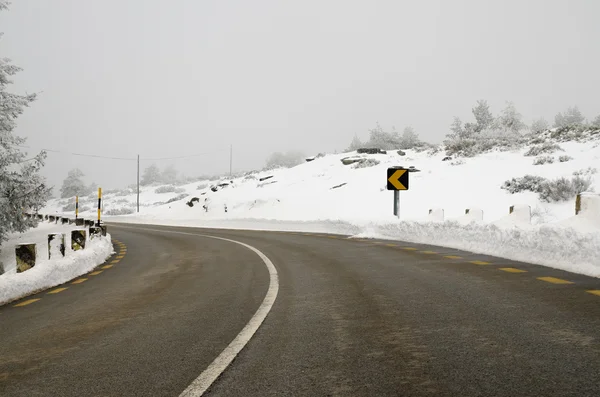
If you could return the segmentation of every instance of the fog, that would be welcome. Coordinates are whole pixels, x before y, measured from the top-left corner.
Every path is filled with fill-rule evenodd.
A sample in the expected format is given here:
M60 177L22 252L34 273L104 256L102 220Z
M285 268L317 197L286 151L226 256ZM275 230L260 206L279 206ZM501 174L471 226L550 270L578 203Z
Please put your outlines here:
M24 69L9 89L14 92L40 92L40 96L19 120L18 134L27 138L32 151L45 148L61 152L50 152L44 172L51 184L59 186L70 168L79 167L86 175L86 180L112 189L136 182L136 161L78 156L69 153L133 159L140 154L142 169L155 161L160 168L171 164L187 176L229 172L229 147L233 144L233 171L262 168L268 155L275 151L299 150L307 154L345 150L354 135L365 138L378 121L386 129L413 126L425 141L442 142L454 115L468 120L477 99L487 99L495 114L511 99L528 122L541 116L552 122L556 113L576 104L588 119L600 114L598 95L600 84L600 26L597 22L600 6L598 0L420 0L241 1L147 0L14 0L9 11L0 12L0 54ZM152 161L148 158L192 157Z

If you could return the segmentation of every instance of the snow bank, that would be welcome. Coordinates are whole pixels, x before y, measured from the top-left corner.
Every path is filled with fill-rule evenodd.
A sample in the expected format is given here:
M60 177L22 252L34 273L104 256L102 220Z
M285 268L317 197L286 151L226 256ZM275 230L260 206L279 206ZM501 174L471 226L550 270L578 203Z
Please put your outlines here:
M85 250L74 251L70 250L71 244L70 231L76 229L72 226L49 224L43 224L22 234L13 234L7 242L3 244L0 253L0 260L5 268L5 273L0 276L0 305L10 302L39 291L67 282L90 271L103 262L113 253L113 249L110 234L105 237L98 237L87 241ZM16 273L15 245L28 243L36 243L36 266L22 273ZM56 233L65 233L65 257L54 255L48 260L48 248L47 235Z
M518 226L524 227L531 224L531 207L527 205L513 205L512 208L512 212L496 221L492 222L493 225L505 227Z
M574 228L560 227L559 228L548 225L537 227L524 228L514 225L510 229L492 224L471 223L467 227L455 220L442 223L404 222L384 224L376 224L364 227L366 231L357 235L358 237L369 238L395 239L410 242L441 246L547 266L600 278L600 226L593 232L581 231Z

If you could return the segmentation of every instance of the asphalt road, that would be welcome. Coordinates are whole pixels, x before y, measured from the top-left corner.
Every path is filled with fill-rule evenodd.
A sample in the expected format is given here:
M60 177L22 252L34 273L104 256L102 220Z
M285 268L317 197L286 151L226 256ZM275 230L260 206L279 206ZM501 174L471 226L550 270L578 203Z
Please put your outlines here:
M269 272L260 257L241 245L196 235L203 234L236 240L251 245L269 257L278 271L279 291L275 302L260 329L204 395L209 396L600 396L600 296L587 291L600 290L600 279L451 249L396 242L366 241L316 234L109 225L112 236L126 246L118 262L78 284L67 283L58 294L41 293L0 308L0 396L178 396L227 347L253 316L269 288ZM41 299L23 306L16 306L33 299Z

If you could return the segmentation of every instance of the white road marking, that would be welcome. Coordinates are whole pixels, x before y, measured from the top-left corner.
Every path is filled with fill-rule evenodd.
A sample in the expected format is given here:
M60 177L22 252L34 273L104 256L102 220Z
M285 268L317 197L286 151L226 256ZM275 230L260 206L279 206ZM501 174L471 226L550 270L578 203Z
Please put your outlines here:
M268 290L261 304L258 309L243 329L235 338L195 380L180 394L180 397L200 397L225 370L228 366L249 341L258 329L270 311L277 297L279 286L277 270L269 258L256 248L245 243L230 239L207 235L192 233L155 229L142 228L144 230L204 237L226 241L238 244L243 246L257 254L265 264L268 270L270 277L270 282Z

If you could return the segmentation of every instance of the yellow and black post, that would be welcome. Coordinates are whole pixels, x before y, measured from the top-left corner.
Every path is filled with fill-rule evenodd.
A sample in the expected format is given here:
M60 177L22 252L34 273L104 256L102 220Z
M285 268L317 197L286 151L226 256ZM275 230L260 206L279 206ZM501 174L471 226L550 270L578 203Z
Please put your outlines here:
M97 213L98 215L97 226L100 226L101 216L101 204L102 194L102 190L99 186L98 191L98 206Z
M75 214L75 219L78 219L78 213L79 205L78 196L76 196Z

